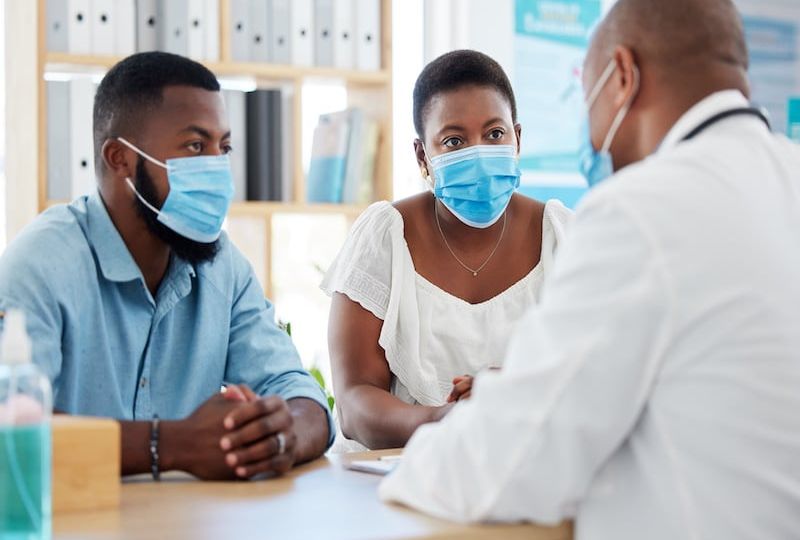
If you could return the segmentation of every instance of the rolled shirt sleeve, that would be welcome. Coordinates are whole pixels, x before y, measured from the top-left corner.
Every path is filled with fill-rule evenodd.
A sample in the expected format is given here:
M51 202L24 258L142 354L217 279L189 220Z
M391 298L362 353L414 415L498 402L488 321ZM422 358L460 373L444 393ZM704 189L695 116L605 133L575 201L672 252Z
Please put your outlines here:
M236 266L237 293L232 307L230 336L225 377L227 383L248 384L259 396L278 395L284 399L305 398L315 401L323 408L328 418L329 430L329 446L333 443L335 432L333 418L324 393L317 381L304 369L296 349L289 335L276 324L273 305L267 300L249 265L237 251Z

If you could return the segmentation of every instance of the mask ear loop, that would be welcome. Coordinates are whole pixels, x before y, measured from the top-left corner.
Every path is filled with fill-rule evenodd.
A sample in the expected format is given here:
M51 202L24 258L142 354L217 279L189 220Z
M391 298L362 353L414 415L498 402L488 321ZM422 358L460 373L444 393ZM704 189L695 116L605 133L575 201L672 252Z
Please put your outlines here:
M429 191L434 192L435 190L435 184L431 174L430 173L430 166L426 161L425 165L420 167L420 173L422 178L429 190ZM428 154L424 144L422 144L423 149L425 153L426 159Z
M614 59L612 59L607 66L600 78L595 85L586 101L586 106L587 110L591 110L591 109L610 78L616 70L616 63Z
M138 191L135 187L132 181L129 177L125 178L127 184L134 193L139 200L149 209L157 215L161 216L161 211L156 208L145 199L143 197Z
M631 108L633 103L638 95L640 84L640 73L638 67L633 66L634 76L634 91L631 97L628 101L618 113L607 135L602 148L601 153L605 153L609 151L614 138Z
M139 155L157 165L169 170L167 165L144 152L134 145L122 137L117 137L117 140L135 152ZM127 184L134 193L141 203L157 215L161 216L161 211L148 202L138 191L135 187L129 176L125 178Z
M169 168L167 164L156 159L143 151L125 139L121 137L117 137L117 140L135 152L139 155L151 162L169 171Z

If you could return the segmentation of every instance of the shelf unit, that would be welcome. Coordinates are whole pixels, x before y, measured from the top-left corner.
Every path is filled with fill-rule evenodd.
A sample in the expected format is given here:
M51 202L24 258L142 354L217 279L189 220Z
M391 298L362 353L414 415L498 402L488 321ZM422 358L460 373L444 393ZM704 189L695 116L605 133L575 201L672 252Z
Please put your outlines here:
M293 93L291 149L292 200L285 202L237 202L232 205L229 220L243 218L263 220L264 238L244 239L248 242L262 242L266 255L266 266L261 274L265 280L263 284L268 298L273 296L271 257L272 235L271 221L276 214L342 215L350 222L365 209L364 205L308 204L306 200L304 165L302 156L303 124L302 96L304 83L320 81L335 81L346 86L348 106L360 107L380 124L380 141L376 163L374 200L392 199L392 0L381 0L381 70L370 72L322 67L306 67L240 62L231 61L230 0L220 0L220 60L211 62L200 61L219 77L240 77L255 81L259 88L280 85ZM15 43L22 54L11 54L7 67L7 94L10 125L24 124L17 137L9 136L7 169L9 182L15 182L17 176L29 178L34 170L35 186L26 183L8 188L9 234L10 239L40 212L63 201L47 200L47 110L45 74L53 72L83 74L102 74L122 58L111 56L78 55L48 51L46 47L46 0L36 0L32 2L14 2L6 10L7 43ZM37 29L33 34L28 30L33 27Z

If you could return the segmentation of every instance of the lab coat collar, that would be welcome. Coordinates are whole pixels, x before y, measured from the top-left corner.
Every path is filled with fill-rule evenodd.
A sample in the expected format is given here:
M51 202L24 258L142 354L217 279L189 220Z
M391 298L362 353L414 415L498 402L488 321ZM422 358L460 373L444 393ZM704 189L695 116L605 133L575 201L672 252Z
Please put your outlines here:
M668 133L657 150L657 154L673 148L679 143L694 129L706 120L719 113L733 109L750 106L749 100L738 90L725 90L710 95L699 102L690 109L679 119Z

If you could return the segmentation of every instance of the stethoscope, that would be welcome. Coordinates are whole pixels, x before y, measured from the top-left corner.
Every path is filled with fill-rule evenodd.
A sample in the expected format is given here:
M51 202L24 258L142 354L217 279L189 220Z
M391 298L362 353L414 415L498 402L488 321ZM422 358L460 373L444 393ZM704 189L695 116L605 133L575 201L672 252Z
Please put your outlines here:
M681 140L683 142L691 140L712 126L728 118L736 116L753 116L758 118L763 121L767 128L771 130L771 125L769 120L765 114L759 109L751 107L743 107L724 111L709 118L695 128Z

